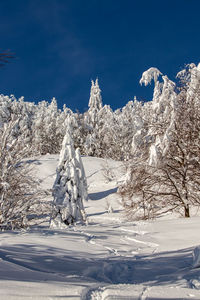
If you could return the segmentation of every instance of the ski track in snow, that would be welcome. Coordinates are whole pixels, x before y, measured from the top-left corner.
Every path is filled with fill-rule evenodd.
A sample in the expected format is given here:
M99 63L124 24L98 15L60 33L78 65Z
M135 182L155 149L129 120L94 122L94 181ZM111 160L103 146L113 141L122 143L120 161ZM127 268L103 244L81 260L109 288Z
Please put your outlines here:
M147 231L137 230L132 230L125 228L118 228L122 231L128 232L138 235L144 235L148 233Z
M155 253L157 250L157 248L159 245L155 243L144 241L134 238L134 237L136 234L139 239L139 237L144 235L145 233L147 236L148 232L146 231L137 231L120 228L120 231L125 231L129 233L130 234L129 236L125 235L126 236L122 235L119 236L119 240L125 241L129 244L133 244L134 246L134 243L143 245L150 249L153 248L153 252L151 253ZM101 247L107 250L109 254L113 254L116 256L123 256L127 257L127 255L119 254L117 249L110 247L98 242L98 239L101 239L101 236L99 236L80 230L76 229L72 229L76 232L78 232L81 234L85 237L85 242L87 242L93 245ZM131 251L131 254L138 254L138 251ZM113 229L117 227L114 224ZM111 230L112 228L112 223L110 226Z
M128 236L125 236L125 239L138 243L143 244L150 247L157 247L160 245L151 242L147 242L136 239Z
M148 231L132 230L123 228L119 228L117 227L122 233L119 237L122 241L126 240L125 241L132 244L136 243L137 244L141 244L145 246L149 249L153 248L153 252L149 251L152 253L156 252L157 248L159 245L155 243L143 241L135 238L133 237L137 236L138 238L148 234ZM98 244L98 239L102 238L101 237L78 229L77 228L73 228L74 232L78 232L84 236L84 242L103 248L108 251L108 258L113 256L114 255L115 256L127 258L127 255L119 254L117 249L112 248L99 243ZM96 285L86 291L82 297L83 300L98 300L107 299L103 297L103 293L108 285L98 284ZM147 292L149 289L148 287L143 289L141 295L138 295L138 299L143 300L147 299L146 298ZM135 257L134 256L139 254L139 251L131 251L131 257ZM116 229L116 226L111 224L108 228L115 229ZM127 232L130 236L125 235L124 237L123 232ZM124 264L126 264L126 261L124 261Z
M117 256L119 256L118 252L117 250L107 246L105 246L95 241L98 240L98 237L94 235L92 235L88 233L82 231L78 231L86 237L85 242L87 242L93 245L101 247L107 250L108 250L109 255L110 254L113 254ZM77 233L77 230L76 231Z

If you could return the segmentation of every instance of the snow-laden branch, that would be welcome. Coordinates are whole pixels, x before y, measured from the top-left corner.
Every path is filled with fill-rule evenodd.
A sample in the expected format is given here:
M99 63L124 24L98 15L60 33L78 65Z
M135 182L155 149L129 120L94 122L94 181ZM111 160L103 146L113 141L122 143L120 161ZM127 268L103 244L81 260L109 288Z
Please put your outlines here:
M141 86L144 82L145 87L146 86L151 83L152 79L156 83L159 76L163 74L157 69L158 68L152 67L147 70L148 71L143 72L142 77L140 80L140 82Z

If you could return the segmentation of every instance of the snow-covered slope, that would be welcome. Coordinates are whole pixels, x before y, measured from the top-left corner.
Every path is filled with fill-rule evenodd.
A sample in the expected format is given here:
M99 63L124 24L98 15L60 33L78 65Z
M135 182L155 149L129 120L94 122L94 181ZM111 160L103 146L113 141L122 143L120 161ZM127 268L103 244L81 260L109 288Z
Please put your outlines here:
M90 200L84 204L90 221L88 226L79 225L62 230L50 230L47 223L27 231L0 232L0 300L46 299L127 299L200 299L200 268L192 269L192 255L194 247L200 244L199 233L200 217L194 217L190 219L165 218L154 221L140 222L129 222L125 219L120 206L120 199L116 192L116 182L121 178L123 171L122 163L83 156L84 164L88 182ZM52 186L58 161L58 156L47 155L30 161L35 166L35 176L39 178L43 187L50 190ZM107 169L109 165L112 172ZM102 174L107 174L107 178Z

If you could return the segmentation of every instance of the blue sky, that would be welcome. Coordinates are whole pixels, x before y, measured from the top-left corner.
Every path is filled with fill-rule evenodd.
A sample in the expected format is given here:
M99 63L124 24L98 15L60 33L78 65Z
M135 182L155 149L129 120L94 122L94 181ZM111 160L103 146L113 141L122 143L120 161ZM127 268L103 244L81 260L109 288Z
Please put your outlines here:
M13 94L17 97L24 96L26 101L36 101L46 100L50 101L55 96L61 108L64 103L73 110L83 111L87 109L90 90L90 81L98 76L104 104L109 104L114 109L121 107L136 96L140 99L147 100L151 99L152 88L139 86L139 80L143 71L152 66L157 67L162 73L168 75L173 81L176 74L187 63L193 62L197 64L200 60L200 0L170 0L164 1L136 0L0 0L0 49L5 50L9 49L16 54L16 59L5 67L0 69L0 93L8 95Z

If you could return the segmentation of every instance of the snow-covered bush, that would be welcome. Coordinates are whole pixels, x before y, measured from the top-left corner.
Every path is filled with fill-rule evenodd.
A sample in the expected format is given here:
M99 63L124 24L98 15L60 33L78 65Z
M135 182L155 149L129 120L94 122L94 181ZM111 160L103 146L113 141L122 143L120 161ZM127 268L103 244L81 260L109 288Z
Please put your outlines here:
M24 159L29 152L29 148L24 143L23 138L17 137L13 139L13 132L18 122L12 120L8 123L4 124L4 126L0 128L0 229L6 229L25 228L30 225L35 223L41 216L47 212L47 205L42 205L41 197L44 199L44 195L37 189L37 182L33 179L29 165Z

